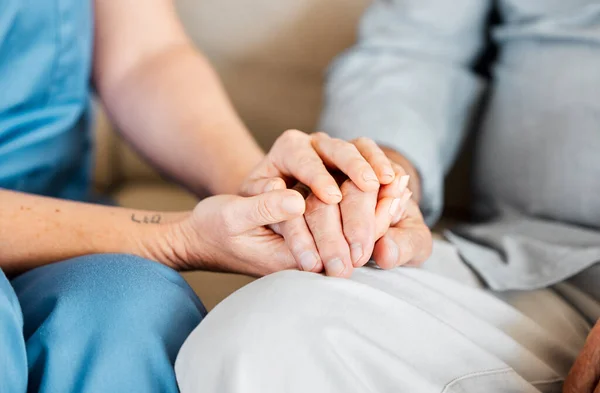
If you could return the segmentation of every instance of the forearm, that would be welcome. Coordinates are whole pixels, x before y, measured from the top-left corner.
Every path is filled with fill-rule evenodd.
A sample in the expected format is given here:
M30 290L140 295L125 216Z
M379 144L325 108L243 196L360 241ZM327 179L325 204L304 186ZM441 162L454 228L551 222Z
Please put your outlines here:
M214 193L237 193L242 181L254 166L258 164L264 155L235 112L220 83L216 74L206 60L189 43L185 42L162 51L133 68L118 81L99 86L102 98L110 114L123 134L135 148L166 174L198 194L206 190Z
M175 256L170 249L171 223L176 222L186 217L187 213L163 213L87 204L36 196L4 190L0 190L0 268L10 274L17 274L39 266L83 255L103 253L123 253L141 256L174 267Z

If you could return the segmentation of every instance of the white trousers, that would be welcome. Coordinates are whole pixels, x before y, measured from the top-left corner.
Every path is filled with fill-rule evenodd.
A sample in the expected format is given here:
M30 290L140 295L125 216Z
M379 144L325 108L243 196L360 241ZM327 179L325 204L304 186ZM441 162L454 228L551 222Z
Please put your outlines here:
M568 282L552 288L526 292L492 293L483 289L476 276L463 264L452 245L436 240L433 256L423 269L400 268L388 272L370 266L358 269L350 280L331 278L309 273L286 271L263 278L237 291L213 310L190 336L181 350L176 363L177 378L182 393L218 392L229 393L340 392L344 393L431 392L560 392L562 383L584 342L592 321L600 315L599 303Z

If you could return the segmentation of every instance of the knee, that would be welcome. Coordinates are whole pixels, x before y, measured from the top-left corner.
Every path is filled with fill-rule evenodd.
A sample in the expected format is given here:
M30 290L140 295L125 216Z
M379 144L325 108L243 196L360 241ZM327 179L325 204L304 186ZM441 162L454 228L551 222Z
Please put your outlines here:
M176 340L180 344L206 313L204 308L192 290L178 273L168 267L135 256L115 254L101 254L81 257L35 269L16 279L14 285L23 307L26 329L36 329L44 319L55 321L61 331L69 331L71 327L88 334L98 333L107 337L129 340L134 338L139 342L145 336L168 338L176 347Z
M258 376L262 371L288 367L283 353L293 353L296 358L311 358L311 348L329 346L332 321L337 317L330 311L345 306L339 301L347 285L356 285L348 280L329 278L307 272L285 271L268 276L241 289L219 304L191 334L183 345L176 362L177 377L182 392L192 392L198 386L216 383L211 376L254 373Z

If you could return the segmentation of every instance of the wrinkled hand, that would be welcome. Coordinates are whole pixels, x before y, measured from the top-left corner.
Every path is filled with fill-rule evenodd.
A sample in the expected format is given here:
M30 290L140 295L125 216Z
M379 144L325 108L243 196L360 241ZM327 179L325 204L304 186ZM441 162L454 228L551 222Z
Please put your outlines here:
M282 189L300 182L309 187L316 197L327 204L338 204L342 198L341 190L329 169L341 172L354 182L359 189L365 192L371 192L379 189L380 184L388 184L394 180L394 172L389 162L372 141L363 140L363 144L372 146L368 154L361 154L355 145L338 139L331 138L322 132L309 135L297 130L289 130L282 134L277 140L265 158L249 176L242 186L241 194L248 196L256 195L271 190ZM371 151L373 146L382 154Z
M314 194L309 194L306 200L306 211L303 220L309 231L306 235L299 218L273 226L276 232L283 235L290 249L300 246L310 250L312 258L307 265L301 253L299 263L302 270L317 272L324 270L328 276L347 277L351 276L353 269L362 266L372 258L381 268L388 269L403 265L415 266L427 259L431 250L431 234L423 219L418 206L411 198L412 192L407 188L409 177L401 166L394 165L396 176L393 183L382 186L378 192L362 192L349 179L343 182L341 187L343 198L339 205L328 205L319 200Z
M571 370L564 384L563 393L600 393L600 322L598 322L589 334L584 347Z
M341 187L343 197L339 205L327 205L301 186L297 189L306 196L306 212L304 217L272 226L275 231L283 236L295 257L301 270L319 272L323 270L330 276L347 277L351 276L353 269L364 265L373 256L378 264L384 268L391 268L406 263L417 264L428 257L431 247L431 235L420 214L419 208L411 199L412 194L407 188L410 178L401 166L394 164L394 181L390 184L382 185L379 190L366 192L359 189L350 178L343 181ZM362 138L352 142L361 154L376 168L376 161L391 163L381 149L371 140ZM407 218L406 222L400 222L400 218Z
M350 143L330 138L324 134L320 133L313 135L314 145L330 170L338 168L344 157L361 166L367 164L377 175L377 181L374 188L366 189L358 185L350 170L345 170L348 180L341 185L342 198L339 205L326 203L313 189L299 183L294 187L306 196L307 211L305 216L271 227L285 239L301 270L319 272L325 268L327 274L334 276L350 276L353 266L358 266L367 262L375 243L375 210L380 183L390 183L395 177L391 164L381 149L371 139L361 138ZM392 175L386 175L390 170Z
M305 209L305 201L298 192L291 190L277 190L246 198L229 195L224 195L207 198L198 204L191 215L181 221L171 225L167 243L175 256L170 258L179 270L193 270L197 269L234 272L256 276L261 276L282 270L296 268L296 263L284 240L265 226L303 216Z

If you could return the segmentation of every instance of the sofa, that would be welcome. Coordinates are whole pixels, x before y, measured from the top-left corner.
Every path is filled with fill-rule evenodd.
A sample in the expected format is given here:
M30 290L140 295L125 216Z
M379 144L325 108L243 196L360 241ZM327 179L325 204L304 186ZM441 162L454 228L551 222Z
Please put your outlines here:
M370 0L224 0L212 1L178 0L176 4L181 18L190 36L216 68L239 113L262 146L267 150L281 132L292 127L309 132L315 131L322 102L322 87L327 67L336 55L355 42L357 23ZM96 147L95 183L98 191L112 196L120 205L135 208L165 210L183 210L193 208L198 199L178 186L163 179L144 162L120 139L103 111L99 107L95 131ZM238 275L206 272L190 272L183 275L210 309L235 290L250 282L252 278ZM453 188L462 189L466 176L457 176L453 182Z

